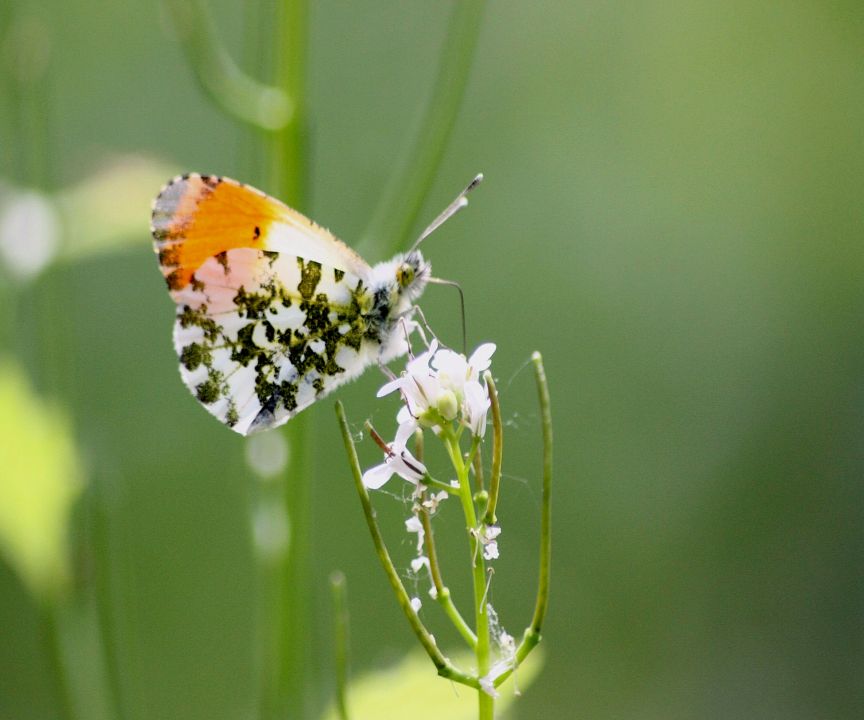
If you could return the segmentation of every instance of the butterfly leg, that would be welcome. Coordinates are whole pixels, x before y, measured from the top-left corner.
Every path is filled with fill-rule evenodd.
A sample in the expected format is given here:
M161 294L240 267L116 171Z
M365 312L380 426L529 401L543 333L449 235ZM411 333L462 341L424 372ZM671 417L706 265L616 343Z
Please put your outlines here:
M429 333L434 340L438 340L436 333L431 328L421 308L417 305L413 305L408 311L398 318L404 322L404 318L410 313L416 312L421 322L415 325L427 349L430 345L423 328Z

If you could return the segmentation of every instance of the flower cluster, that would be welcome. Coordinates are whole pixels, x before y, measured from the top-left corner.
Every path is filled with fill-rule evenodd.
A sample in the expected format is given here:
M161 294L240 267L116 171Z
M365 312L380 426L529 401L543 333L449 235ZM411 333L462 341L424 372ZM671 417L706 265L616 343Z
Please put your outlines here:
M380 388L379 398L398 391L402 401L397 414L398 430L392 443L385 442L368 421L365 427L384 454L384 462L362 472L342 405L337 403L337 412L364 513L379 557L411 627L442 676L477 689L480 718L492 718L498 691L539 641L547 606L550 551L551 414L545 376L539 352L532 356L543 424L543 487L542 492L540 578L534 615L519 644L503 627L488 599L494 574L489 563L499 560L501 531L496 510L501 489L503 434L502 412L494 379L489 370L496 347L490 343L479 346L469 358L433 342L423 354L409 360L404 371ZM411 516L403 522L415 550L408 577L415 581L415 593L409 594L385 544L368 491L382 486L396 474L411 484ZM473 615L464 616L458 606L460 602L447 585L435 539L435 520L443 501L450 498L448 510L461 508L469 551L473 593ZM428 595L443 612L474 655L476 669L466 673L445 656L424 623L425 609L416 587L421 575L428 575ZM428 471L423 461L424 434L444 449L450 462L449 477ZM485 443L487 415L491 416L489 449ZM414 454L407 447L413 435L416 439ZM490 468L484 471L484 454Z
M378 392L379 398L398 390L404 401L397 415L398 428L394 442L386 448L385 462L366 471L363 476L363 484L370 489L379 489L395 474L415 485L426 475L426 467L407 450L407 442L418 428L430 428L438 435L444 426L454 423L466 427L476 439L484 436L490 402L485 384L480 381L482 373L488 369L496 346L491 343L481 344L469 358L452 350L440 347L434 339L427 351L409 361L403 374L387 383Z

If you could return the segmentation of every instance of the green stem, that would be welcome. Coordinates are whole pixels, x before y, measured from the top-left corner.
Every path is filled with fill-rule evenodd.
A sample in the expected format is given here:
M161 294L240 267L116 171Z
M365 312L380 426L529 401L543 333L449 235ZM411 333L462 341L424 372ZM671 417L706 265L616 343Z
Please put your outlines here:
M361 246L366 248L371 242L394 251L407 246L410 234L444 154L468 81L486 2L482 0L459 0L454 5L432 90L425 103L416 129L400 159L363 236Z
M476 648L476 636L461 615L453 602L449 588L445 586L438 559L438 555L431 520L431 514L423 503L429 496L424 488L418 512L424 531L424 543L429 564L430 573L435 591L435 598L458 631L466 642L472 649ZM415 457L423 463L424 449L424 438L423 431L419 429L415 433ZM446 486L448 494L452 491L452 486ZM426 479L431 479L427 474L422 484L426 485ZM436 485L442 486L445 484L435 481Z
M63 616L61 604L62 600L55 597L45 601L42 607L42 629L45 646L51 669L51 676L54 681L58 712L60 720L74 720L75 715L71 693L70 680L65 658L62 637L62 628Z
M411 605L410 598L390 557L378 526L368 493L362 481L362 472L354 443L350 432L342 403L336 402L336 411L344 444L355 484L367 524L377 555L399 604L416 636L436 667L439 675L453 681L479 690L480 686L477 678L458 669L443 654Z
M267 131L277 131L284 127L293 118L292 96L281 89L264 85L240 70L224 47L220 44L214 23L203 0L170 0L167 4L175 29L181 40L189 64L201 88L214 104L228 116L236 120Z
M479 493L485 492L484 479L484 474L482 460L482 450L480 446L478 446L477 450L472 457L472 465L476 479L477 491Z
M115 565L112 554L110 515L108 506L106 485L112 478L96 475L82 499L88 512L88 521L85 526L89 528L89 541L94 563L94 594L96 609L108 697L113 717L123 720L129 716L124 701L117 639L113 581Z
M477 641L476 636L462 616L453 602L449 588L444 585L429 510L422 504L429 496L424 489L421 499L418 512L424 531L424 543L429 565L430 573L435 591L437 601L470 648L475 649ZM415 433L415 457L423 463L424 449L424 436L422 430L418 429ZM426 480L432 480L427 474L422 483L428 487ZM449 484L446 488L448 495L453 489ZM435 481L435 485L442 486L445 484Z
M288 543L278 553L261 556L259 560L262 575L261 600L262 643L261 720L280 720L304 717L309 679L308 653L311 640L311 629L309 620L310 566L310 533L311 529L310 494L311 479L308 458L307 436L308 424L303 416L293 419L284 431L289 448L289 462L281 477L268 485L259 484L258 507L275 504L288 520Z
M307 161L305 135L307 118L306 81L308 31L308 13L307 0L282 0L278 12L276 37L276 74L278 86L292 102L293 112L288 122L272 135L270 154L271 163L269 191L292 206L305 210Z
M538 399L541 410L543 441L543 474L539 581L534 615L529 629L539 637L541 628L548 606L548 596L550 580L551 556L551 493L553 440L550 398L542 357L539 352L533 352L532 357L538 394Z
M266 720L300 719L306 717L307 696L312 686L312 670L308 656L312 637L310 617L311 567L311 502L312 470L309 463L311 435L307 417L300 415L286 426L285 435L289 445L289 465L282 477L284 510L289 520L290 541L287 553L276 570L280 590L281 608L277 654L278 673L273 691L277 702L269 706L274 712ZM306 0L282 0L278 8L274 32L274 39L277 87L291 102L293 110L289 121L272 135L268 189L295 206L303 206L307 172L306 154L301 131L305 121L306 104L305 99L306 49L308 28Z
M488 390L493 428L493 440L491 473L488 502L484 516L484 522L488 525L496 524L496 511L500 486L503 448L503 427L497 390L491 373L485 372L484 377Z
M346 580L344 574L339 571L335 571L330 575L331 595L332 593L335 642L335 665L337 710L340 720L348 720L347 698L348 638L348 630L349 624L346 597Z
M486 598L486 573L482 550L482 544L478 536L479 529L469 477L469 467L463 459L457 437L448 428L441 434L446 446L460 486L460 497L468 531L471 558L475 613L476 642L475 651L478 678L484 677L489 671L491 663L489 619ZM494 698L481 689L478 693L478 716L480 720L491 720L494 715Z
M424 541L437 602L441 605L445 613L470 647L475 650L477 643L477 639L475 634L461 615L453 602L449 588L444 585L443 578L441 573L430 515L426 508L422 508L418 513L424 529Z
M532 355L541 414L543 441L543 471L541 509L541 531L538 588L534 613L531 623L525 631L515 656L515 666L518 666L541 640L541 630L548 607L551 560L551 492L553 448L553 438L550 399L547 380L540 353L535 351ZM512 669L499 676L495 682L496 688L512 674Z
M439 490L447 492L449 494L453 494L454 488L448 484L433 478L427 473L421 482L429 488L435 488Z

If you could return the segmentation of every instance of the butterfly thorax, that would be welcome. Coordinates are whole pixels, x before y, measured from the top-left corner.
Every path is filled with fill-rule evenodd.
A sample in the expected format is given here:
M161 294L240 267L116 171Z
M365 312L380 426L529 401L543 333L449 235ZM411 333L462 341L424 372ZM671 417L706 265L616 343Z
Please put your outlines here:
M370 289L372 296L372 306L366 316L370 336L377 338L381 344L381 359L385 362L397 355L404 353L405 349L396 347L391 341L400 341L405 338L403 334L393 332L396 323L409 315L414 302L422 293L426 286L430 277L431 267L419 251L412 251L404 255L399 255L388 261L380 263L372 268L370 274Z

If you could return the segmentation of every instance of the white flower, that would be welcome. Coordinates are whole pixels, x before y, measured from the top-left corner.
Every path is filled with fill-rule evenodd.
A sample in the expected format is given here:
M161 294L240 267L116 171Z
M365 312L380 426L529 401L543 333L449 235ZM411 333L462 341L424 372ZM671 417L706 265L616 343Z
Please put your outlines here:
M411 606L415 613L419 612L422 606L422 602L419 597L413 597L410 601Z
M415 574L419 572L423 567L429 568L429 558L423 555L421 555L412 560L410 564L412 570Z
M418 556L422 553L425 537L425 530L419 518L415 515L405 521L406 530L410 533L417 533L418 537L417 544L417 550Z
M401 393L404 403L397 416L400 427L429 427L438 432L443 423L458 419L470 429L473 435L482 437L485 432L486 416L490 403L485 387L480 382L480 375L490 367L492 355L497 347L490 342L479 346L469 359L453 350L439 347L437 340L433 340L428 350L407 363L405 372L401 376L386 383L377 394L381 397L397 390Z
M433 514L437 511L439 504L448 498L449 494L443 490L428 497L422 502L422 506L431 514Z
M433 340L429 350L409 361L403 374L387 383L379 389L377 396L382 397L397 390L401 392L409 415L414 418L418 418L426 414L436 406L441 387L436 374L430 371L429 365L431 359L437 351L438 347L437 340Z
M448 349L438 350L430 363L435 368L438 379L442 386L451 390L458 396L462 396L467 382L478 382L481 374L491 366L491 355L495 353L496 347L494 343L486 343L479 346L467 361L464 355Z
M369 489L377 489L381 487L395 474L414 484L418 483L426 474L426 467L407 450L406 442L415 429L406 424L399 426L394 442L389 446L389 452L385 457L385 462L369 469L363 474L362 481L365 487Z
M476 438L485 436L486 416L491 404L487 391L476 381L466 382L462 408L464 421Z
M477 530L473 532L483 548L483 557L487 560L499 559L499 552L497 538L501 532L501 528L497 526L484 524Z

